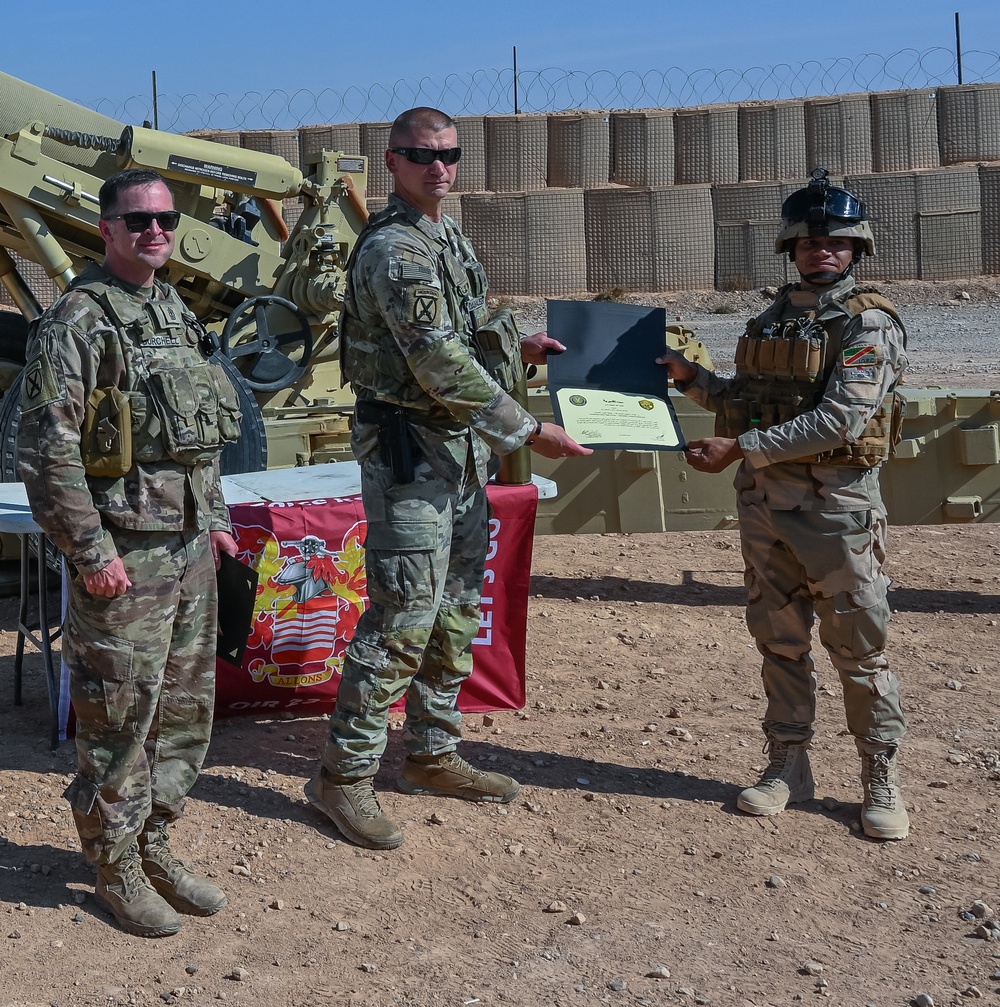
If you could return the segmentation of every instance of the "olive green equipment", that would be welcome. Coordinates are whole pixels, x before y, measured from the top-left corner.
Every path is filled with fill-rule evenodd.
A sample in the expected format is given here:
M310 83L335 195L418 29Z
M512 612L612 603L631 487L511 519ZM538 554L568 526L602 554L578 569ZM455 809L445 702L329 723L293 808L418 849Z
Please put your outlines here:
M241 437L222 453L226 472L350 459L351 394L340 381L337 329L348 257L366 220L367 160L354 151L316 151L300 168L276 156L120 122L0 72L0 282L16 312L0 313L0 478L17 479L14 451L26 325L90 263L104 259L96 194L104 180L125 166L153 167L169 179L181 217L174 253L162 271L189 309L218 340L218 358L237 390ZM880 478L893 523L957 523L1000 519L1000 391L905 388L903 435ZM735 500L730 478L694 472L680 452L600 451L590 456L552 460L529 454L536 474L553 479L559 494L540 502L536 528L540 533L627 532L721 528L735 524ZM124 422L114 402L95 403L91 432L108 465L120 465L111 426ZM532 376L517 375L513 390L538 420L553 420L543 366ZM687 440L713 435L714 416L675 391L669 393ZM664 343L711 368L710 352L689 328L669 326ZM529 450L523 449L505 462L504 479L527 479Z
M129 395L113 386L96 388L85 406L85 416L81 436L81 455L87 475L98 478L120 478L130 470L133 464L132 445L132 422Z

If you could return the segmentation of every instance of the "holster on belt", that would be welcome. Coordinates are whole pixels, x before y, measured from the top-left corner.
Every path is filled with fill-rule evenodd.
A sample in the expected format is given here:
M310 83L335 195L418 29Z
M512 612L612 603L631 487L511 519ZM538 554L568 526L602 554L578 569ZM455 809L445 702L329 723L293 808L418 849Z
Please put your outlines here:
M420 452L414 442L412 430L406 409L397 405L370 400L357 400L355 410L356 418L362 422L376 424L378 428L378 442L381 459L391 470L398 483L412 483L414 479L414 469Z

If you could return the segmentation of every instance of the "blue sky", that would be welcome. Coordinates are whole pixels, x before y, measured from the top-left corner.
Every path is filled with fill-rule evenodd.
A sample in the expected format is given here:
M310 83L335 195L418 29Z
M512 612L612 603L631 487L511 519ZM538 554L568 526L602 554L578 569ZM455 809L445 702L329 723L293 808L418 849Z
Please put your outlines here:
M281 4L247 0L239 4L185 0L149 5L113 0L50 0L46 3L8 4L4 14L5 37L22 43L5 46L0 69L40 87L112 114L134 96L147 101L154 69L163 102L176 103L177 96L225 93L235 101L248 92L368 91L376 84L389 94L380 98L388 108L395 82L457 74L462 82L477 71L509 68L514 44L522 73L548 68L615 75L676 67L681 74L829 60L954 46L954 11L961 9L964 50L1000 51L1000 5L995 0L880 2L846 0L836 3L747 2L665 3L660 0L535 0L430 5L415 3ZM486 108L454 108L466 100L461 81L448 111L491 111ZM306 109L302 123L324 121ZM405 87L396 104L407 107ZM856 90L846 85L825 90ZM948 61L940 55L933 69Z

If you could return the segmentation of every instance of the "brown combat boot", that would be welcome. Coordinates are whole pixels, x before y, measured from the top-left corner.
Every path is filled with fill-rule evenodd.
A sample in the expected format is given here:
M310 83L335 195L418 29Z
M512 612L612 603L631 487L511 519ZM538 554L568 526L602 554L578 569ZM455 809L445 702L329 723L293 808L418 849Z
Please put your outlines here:
M892 745L867 751L859 744L859 750L862 760L862 782L864 794L861 813L861 822L865 834L871 838L893 840L907 838L909 831L909 822L898 781L898 749Z
M329 817L343 836L350 841L365 848L382 850L397 848L403 841L403 833L395 823L384 813L374 789L371 777L346 784L336 784L323 778L321 773L305 785L304 791L308 801Z
M98 900L104 903L124 930L134 935L151 938L175 935L181 928L181 921L174 909L157 893L143 872L138 845L133 841L115 863L99 866L95 893Z
M757 784L742 791L737 798L737 807L748 814L762 816L776 815L784 811L787 805L811 800L814 796L814 782L805 743L790 744L770 739L765 744L764 751L768 753L769 763Z
M147 820L138 841L143 871L157 892L175 909L190 915L208 916L220 911L228 902L227 896L218 886L196 874L190 865L176 856L168 845L167 822L162 816L154 815Z
M404 762L398 785L403 792L410 794L424 794L456 797L477 802L509 803L520 793L520 784L509 776L477 770L454 751L439 755L408 756Z

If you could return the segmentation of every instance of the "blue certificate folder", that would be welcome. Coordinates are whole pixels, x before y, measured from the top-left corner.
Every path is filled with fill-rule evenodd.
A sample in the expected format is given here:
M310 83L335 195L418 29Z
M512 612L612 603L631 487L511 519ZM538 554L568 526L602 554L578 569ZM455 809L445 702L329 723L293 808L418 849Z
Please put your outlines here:
M666 314L663 308L598 301L547 301L547 333L567 346L566 352L548 356L548 384L556 420L581 444L597 449L684 450L685 444L669 394L667 368L654 362L666 349Z

